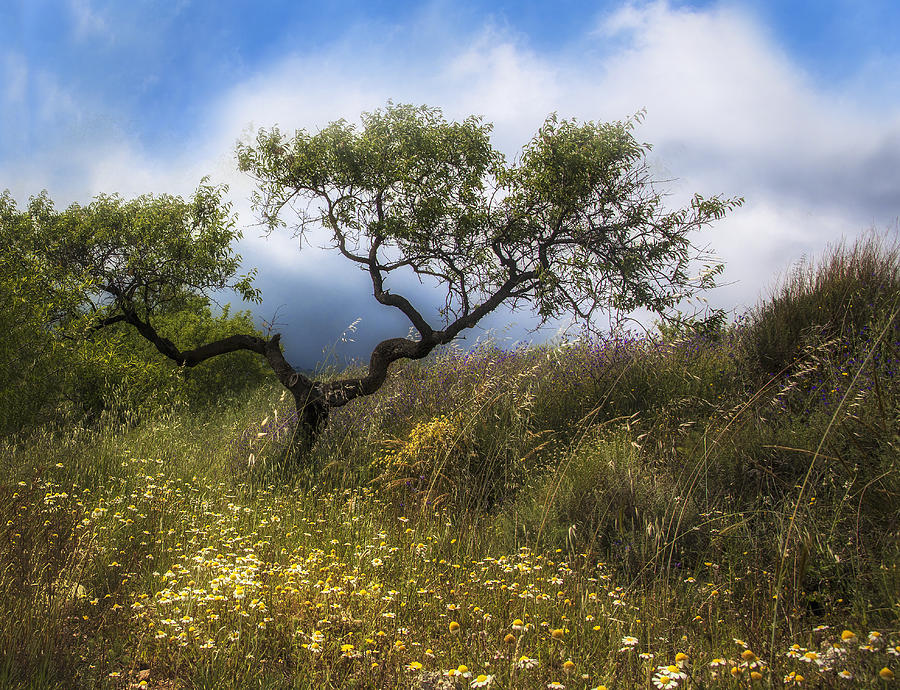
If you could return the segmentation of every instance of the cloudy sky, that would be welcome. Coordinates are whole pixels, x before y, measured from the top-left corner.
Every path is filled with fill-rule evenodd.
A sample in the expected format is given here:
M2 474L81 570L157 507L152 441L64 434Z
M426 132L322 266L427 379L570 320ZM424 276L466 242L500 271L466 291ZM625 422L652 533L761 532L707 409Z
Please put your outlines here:
M584 120L619 120L647 108L636 137L654 145L651 159L659 178L670 179L671 205L682 203L695 192L746 197L746 205L695 240L714 249L726 264L725 285L707 296L712 305L740 310L753 305L796 260L819 255L828 244L874 229L897 231L900 206L900 4L893 0L737 0L682 2L439 0L433 2L242 0L7 0L0 4L0 188L9 188L20 204L45 188L60 208L102 192L190 194L204 175L228 185L246 235L239 248L248 266L258 266L265 302L254 310L260 319L276 319L295 364L310 367L356 318L361 317L354 343L337 345L338 356L361 356L380 338L406 334L408 324L376 303L362 274L314 246L299 249L287 233L263 239L248 206L251 182L235 170L234 143L260 127L316 129L339 117L358 122L359 114L383 106L388 101L438 106L453 120L477 113L494 124L494 144L511 159L551 112ZM526 315L498 313L485 324L509 344L534 325ZM426 313L440 302L439 294L421 288L413 297ZM553 336L553 327L527 337L537 340Z

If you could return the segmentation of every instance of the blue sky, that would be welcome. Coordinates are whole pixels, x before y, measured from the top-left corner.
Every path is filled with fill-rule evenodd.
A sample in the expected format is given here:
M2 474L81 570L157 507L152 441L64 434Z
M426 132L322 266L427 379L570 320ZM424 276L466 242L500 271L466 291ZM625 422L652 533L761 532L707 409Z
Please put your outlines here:
M271 319L277 307L288 347L299 365L309 366L356 317L362 317L354 345L341 345L341 354L363 355L374 340L407 332L405 322L373 304L368 284L314 247L299 251L288 234L261 239L248 208L249 183L234 170L234 142L260 126L318 128L341 116L356 121L360 112L383 106L388 99L439 106L453 119L477 113L495 124L494 142L511 157L550 113L592 120L621 119L646 106L648 115L637 136L654 144L653 164L671 183L673 205L695 192L745 196L746 206L700 238L725 260L727 286L707 296L713 305L731 308L753 305L779 273L804 256L817 256L827 244L872 228L897 228L900 198L900 2L835 0L663 2L288 2L8 0L0 5L0 188L8 187L20 202L46 188L60 207L102 192L189 194L204 174L228 184L246 232L240 249L248 264L258 266L266 300L258 316ZM499 313L487 324L514 340L532 324L526 317ZM425 311L439 303L439 296L420 289L414 295Z

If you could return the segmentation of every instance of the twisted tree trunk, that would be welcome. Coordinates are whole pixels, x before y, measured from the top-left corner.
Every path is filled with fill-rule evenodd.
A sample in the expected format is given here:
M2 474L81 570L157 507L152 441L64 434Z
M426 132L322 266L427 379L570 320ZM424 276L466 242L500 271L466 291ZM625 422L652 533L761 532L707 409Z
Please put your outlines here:
M535 279L535 272L515 273L485 302L466 312L443 330L434 330L404 297L382 290L379 274L373 269L376 299L383 304L397 307L408 316L419 332L421 339L391 338L378 343L373 350L366 375L327 382L314 381L295 369L285 358L280 344L281 334L275 334L269 339L248 335L233 335L183 352L170 340L159 335L147 316L142 318L132 303L120 292L111 287L104 288L117 297L121 313L99 321L96 325L97 329L122 321L129 323L161 353L181 366L191 368L213 357L240 350L252 351L264 357L281 384L292 394L297 412L297 425L292 446L296 456L306 455L327 425L331 409L343 406L357 398L375 393L385 383L391 363L401 359L422 359L440 345L448 343L458 336L463 329L471 328L506 299L517 294L517 289Z

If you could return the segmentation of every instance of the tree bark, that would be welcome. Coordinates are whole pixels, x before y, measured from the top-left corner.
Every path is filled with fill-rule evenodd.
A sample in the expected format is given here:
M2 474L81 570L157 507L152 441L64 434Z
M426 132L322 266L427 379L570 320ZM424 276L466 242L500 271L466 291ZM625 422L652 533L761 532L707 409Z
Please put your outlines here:
M301 385L290 390L294 398L297 420L291 445L293 460L299 460L310 453L318 438L327 426L330 410L323 398L317 396L315 390L317 386L314 382L312 387L306 391Z

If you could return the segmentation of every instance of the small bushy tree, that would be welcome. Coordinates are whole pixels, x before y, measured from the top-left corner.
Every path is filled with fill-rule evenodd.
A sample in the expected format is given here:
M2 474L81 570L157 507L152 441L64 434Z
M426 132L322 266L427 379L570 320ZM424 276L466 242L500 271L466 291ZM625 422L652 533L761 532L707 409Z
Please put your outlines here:
M25 209L19 210L7 192L0 196L0 322L4 335L0 343L0 407L3 411L0 436L58 417L63 408L93 417L112 405L132 409L178 400L204 406L224 396L232 396L260 382L269 370L257 355L241 351L190 374L172 369L170 363L161 361L157 349L129 319L143 324L153 315L152 329L161 338L192 347L240 333L258 335L249 312L231 313L228 305L215 315L209 306L211 290L242 282L223 277L223 273L234 273L239 257L231 257L230 244L235 236L216 188L202 187L190 202L170 197L144 197L127 203L116 197L100 197L87 207L74 206L57 213L46 194L32 198ZM243 296L254 298L253 289L247 286Z

